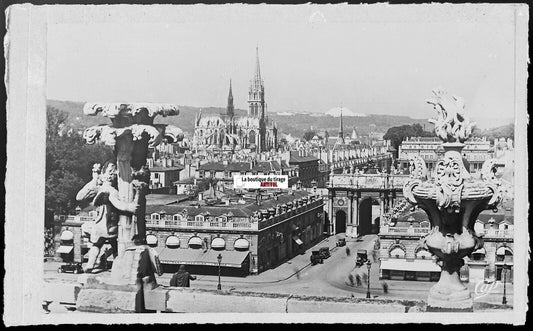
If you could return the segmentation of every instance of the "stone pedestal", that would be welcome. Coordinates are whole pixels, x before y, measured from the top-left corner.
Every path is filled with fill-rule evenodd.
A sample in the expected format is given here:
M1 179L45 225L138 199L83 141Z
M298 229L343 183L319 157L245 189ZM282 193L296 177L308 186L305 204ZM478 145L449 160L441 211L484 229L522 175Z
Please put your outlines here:
M111 276L107 275L88 275L87 279L80 291L76 303L77 310L87 312L112 313L133 313L146 312L145 305L145 292L150 291L157 287L153 267L153 263L150 253L150 247L142 245L127 248L122 255L114 261Z
M473 311L473 298L472 298L469 290L463 285L457 272L451 274L446 271L442 271L439 282L430 289L428 299L428 311Z

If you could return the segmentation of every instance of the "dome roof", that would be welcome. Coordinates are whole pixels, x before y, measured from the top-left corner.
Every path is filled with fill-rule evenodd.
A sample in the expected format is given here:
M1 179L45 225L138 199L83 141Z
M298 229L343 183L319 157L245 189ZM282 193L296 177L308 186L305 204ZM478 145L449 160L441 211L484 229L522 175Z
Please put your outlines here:
M214 249L224 249L225 247L225 240L223 238L219 237L212 239L211 247Z
M179 247L180 243L179 237L172 235L166 239L166 245L169 246L175 247Z
M249 249L249 242L248 240L243 238L240 238L235 241L234 246L235 249L245 250Z

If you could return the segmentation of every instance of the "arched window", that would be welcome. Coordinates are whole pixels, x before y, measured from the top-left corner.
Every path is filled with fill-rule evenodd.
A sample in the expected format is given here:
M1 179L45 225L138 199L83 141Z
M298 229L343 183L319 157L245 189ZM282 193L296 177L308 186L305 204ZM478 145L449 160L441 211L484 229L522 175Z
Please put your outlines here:
M235 250L240 251L244 251L248 250L250 245L248 240L244 238L239 238L234 242L234 246Z
M472 253L470 257L472 261L482 261L484 260L486 255L486 251L485 248L480 248Z
M505 246L500 246L496 251L496 262L512 262L513 258L513 252L509 247Z
M393 247L389 252L389 256L395 258L405 258L405 250L400 246L393 246Z
M249 132L249 138L248 140L249 144L255 144L256 142L256 137L255 130L254 132L253 130Z
M166 242L166 246L170 248L178 248L180 245L180 241L178 237L174 235L170 235L172 236L167 237Z
M421 248L417 250L415 254L416 258L421 259L431 259L432 257L431 253L428 250Z
M74 236L73 232L69 230L66 230L62 232L60 238L61 241L69 241L73 240Z
M151 215L151 219L154 220L160 220L160 215L158 213L154 213L152 214Z
M146 241L149 246L153 247L157 246L158 241L156 236L152 234L148 234L146 237Z
M182 215L180 214L177 214L173 215L173 220L176 221L181 221L182 219Z
M199 215L195 216L195 221L199 222L203 222L204 220L204 216L202 215Z
M223 250L225 247L225 241L224 239L220 237L217 237L213 239L211 243L211 248L217 250Z
M202 242L203 242L201 238L197 236L194 236L190 238L188 244L189 248L197 249L202 247Z

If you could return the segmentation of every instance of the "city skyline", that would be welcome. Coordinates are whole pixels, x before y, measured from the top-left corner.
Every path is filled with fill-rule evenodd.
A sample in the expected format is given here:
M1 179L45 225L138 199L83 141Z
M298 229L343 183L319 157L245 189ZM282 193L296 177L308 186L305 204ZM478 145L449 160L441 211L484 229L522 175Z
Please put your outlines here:
M422 17L423 11L388 8L383 16L396 15L397 19L356 19L363 12L373 10L349 7L347 13L338 6L310 6L304 11L282 6L254 7L234 5L179 9L189 19L175 23L152 23L126 24L122 23L62 24L50 25L48 31L47 99L76 101L116 101L131 100L155 102L167 102L196 107L225 107L230 78L232 82L235 108L245 109L249 82L254 73L256 48L258 46L269 112L325 112L340 105L356 113L404 115L416 118L426 118L434 115L425 101L436 86L465 98L468 115L475 118L484 115L488 117L514 117L514 24L507 12L495 14L494 9L485 11L486 17L480 19L479 11L458 17L438 6L432 8Z

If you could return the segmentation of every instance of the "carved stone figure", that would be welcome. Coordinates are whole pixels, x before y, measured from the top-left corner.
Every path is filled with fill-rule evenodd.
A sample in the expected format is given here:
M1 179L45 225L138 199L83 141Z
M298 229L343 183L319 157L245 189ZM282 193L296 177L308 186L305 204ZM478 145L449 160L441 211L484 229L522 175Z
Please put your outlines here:
M115 164L109 162L104 165L103 173L99 163L93 166L93 179L82 188L78 193L76 197L78 201L85 200L89 200L93 205L97 207L97 213L94 222L84 224L83 231L89 235L89 239L92 245L89 251L89 257L85 269L86 272L106 269L105 265L97 265L97 260L101 253L101 248L105 243L109 243L112 247L113 255L117 257L118 217L120 213L134 213L138 208L138 194L136 194L133 202L126 202L121 200L118 195L118 191L116 187L117 177L117 170Z

